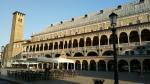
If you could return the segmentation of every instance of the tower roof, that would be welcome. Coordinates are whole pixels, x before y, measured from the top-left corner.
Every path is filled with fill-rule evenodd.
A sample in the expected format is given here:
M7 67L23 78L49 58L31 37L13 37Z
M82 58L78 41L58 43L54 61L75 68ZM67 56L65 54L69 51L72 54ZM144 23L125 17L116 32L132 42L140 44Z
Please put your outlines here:
M26 15L24 13L17 11L16 11L12 14L14 15L18 13L24 15Z

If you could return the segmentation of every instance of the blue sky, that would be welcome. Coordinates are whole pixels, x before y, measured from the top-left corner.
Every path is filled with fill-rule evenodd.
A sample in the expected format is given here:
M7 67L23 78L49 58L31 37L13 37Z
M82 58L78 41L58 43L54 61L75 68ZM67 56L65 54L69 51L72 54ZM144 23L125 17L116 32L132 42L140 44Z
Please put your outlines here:
M25 18L24 35L24 39L29 39L33 31L34 32L38 32L42 30L44 28L53 23L56 23L61 21L62 20L71 19L72 17L81 16L85 14L98 11L102 9L110 8L111 7L115 7L121 4L128 3L126 2L130 2L133 0L0 0L0 46L4 45L8 43L10 38L10 34L12 23L12 14L14 11L18 11L22 12L26 14Z

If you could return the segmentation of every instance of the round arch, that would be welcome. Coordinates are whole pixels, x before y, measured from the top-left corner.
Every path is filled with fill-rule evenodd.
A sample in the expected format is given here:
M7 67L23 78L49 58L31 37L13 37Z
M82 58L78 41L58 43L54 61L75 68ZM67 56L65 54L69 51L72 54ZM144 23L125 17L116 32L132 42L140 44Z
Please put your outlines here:
M33 51L35 51L35 44L33 47Z
M113 35L111 33L109 40L109 44L113 44ZM118 38L116 34L115 38L115 40L116 38L115 43L118 43Z
M58 42L55 42L54 47L54 49L58 49Z
M114 69L114 60L109 60L108 63L108 71L113 71Z
M99 60L98 63L98 71L106 71L106 64L104 60Z
M84 47L84 39L82 38L80 38L79 45L79 47Z
M91 39L92 38L88 37L86 39L86 46L91 46Z
M72 44L71 40L69 40L68 48L71 48Z
M36 50L37 51L39 51L39 45L37 45Z
M46 54L45 57L50 58L52 58L52 56L48 54Z
M143 29L141 32L141 41L150 41L150 30L146 29Z
M150 59L145 59L143 62L143 71L145 72L149 72L150 70Z
M81 70L81 64L79 60L76 60L75 65L75 69L77 70Z
M74 39L73 44L73 48L79 47L78 46L78 40L76 39Z
M53 43L50 43L49 46L49 50L52 50L53 48Z
M100 45L108 45L108 39L106 35L102 35L100 41Z
M83 60L82 63L82 70L88 70L88 62L85 60Z
M74 54L74 57L80 57L85 56L80 52L78 52Z
M99 44L99 37L98 36L94 36L93 41L93 46L98 46Z
M96 71L96 64L95 60L91 60L90 63L90 70L92 71Z
M106 56L112 56L113 55L113 51L112 50L108 50L106 51L101 55Z
M43 44L41 44L40 49L40 51L43 51Z
M59 49L63 49L63 41L60 41L59 48Z
M130 42L139 42L139 35L137 31L131 31L129 37Z
M90 52L88 52L87 56L98 56L98 54L96 52L92 51Z
M130 66L131 72L135 72L140 71L141 67L140 61L136 60L138 59L134 59L130 61Z
M67 48L67 41L65 41L64 48Z
M128 43L128 36L126 32L121 32L119 38L119 42L122 43Z
M44 50L48 50L48 45L49 44L45 43L44 48Z
M118 70L121 71L128 71L128 62L124 60L120 60L118 63Z

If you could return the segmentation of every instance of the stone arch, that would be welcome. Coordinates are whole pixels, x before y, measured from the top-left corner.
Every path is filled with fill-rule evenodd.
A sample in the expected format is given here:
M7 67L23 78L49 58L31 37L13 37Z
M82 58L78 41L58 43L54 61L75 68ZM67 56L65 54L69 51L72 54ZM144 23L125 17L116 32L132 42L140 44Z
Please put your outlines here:
M106 64L104 60L99 60L98 63L98 71L106 71Z
M82 70L88 70L88 62L85 60L83 60L82 63Z
M39 51L39 45L37 43L36 50L37 51Z
M73 48L79 47L78 46L78 40L76 39L74 39L73 44Z
M40 47L40 51L43 51L43 44L41 44Z
M131 31L129 37L130 42L139 42L139 35L137 31Z
M80 57L85 56L80 52L76 52L74 55L74 57Z
M55 42L54 47L54 49L58 49L58 42Z
M88 37L86 39L86 46L91 46L91 39L92 38Z
M68 48L71 48L72 47L72 43L70 39L69 41Z
M96 71L96 64L95 60L91 60L90 63L90 70L92 71Z
M128 36L126 32L121 32L119 38L119 42L122 43L128 43Z
M72 54L66 53L66 56L70 57L71 55Z
M80 38L79 45L79 47L84 47L84 39L82 38Z
M92 51L90 52L89 53L88 51L87 56L98 56L98 54L96 52Z
M32 52L32 46L30 46L29 51Z
M35 51L35 45L33 45L33 51Z
M49 44L45 43L44 48L44 50L48 50L48 45Z
M150 41L150 30L146 29L143 29L141 32L141 41Z
M108 39L106 35L102 35L100 41L100 45L108 45Z
M134 59L130 61L130 66L131 72L135 72L140 71L141 66L140 61L136 60L138 59Z
M67 48L67 41L65 41L64 48Z
M52 50L53 48L53 43L50 43L49 46L49 50Z
M113 55L113 51L112 50L108 50L106 51L101 55L106 56L112 56Z
M63 49L63 41L60 41L59 48L59 49Z
M112 33L109 38L109 44L113 44L113 38L114 40ZM116 34L115 39L115 43L118 43L118 38Z
M108 71L113 71L114 69L114 60L109 60L108 63Z
M26 52L28 52L29 46L26 46Z
M93 46L98 46L99 44L99 37L98 36L94 36L93 41Z
M125 60L120 60L118 63L118 70L121 71L128 71L128 62Z
M150 59L145 59L143 62L143 71L145 72L149 72L150 70Z
M76 60L75 65L75 69L77 70L81 70L81 64L79 60Z

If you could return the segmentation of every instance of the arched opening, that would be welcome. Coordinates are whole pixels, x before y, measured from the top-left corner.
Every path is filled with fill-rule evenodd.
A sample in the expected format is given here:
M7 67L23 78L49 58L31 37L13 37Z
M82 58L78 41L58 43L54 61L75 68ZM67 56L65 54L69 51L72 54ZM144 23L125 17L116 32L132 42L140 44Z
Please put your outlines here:
M26 52L28 52L29 46L26 47ZM37 51L37 50L36 49L36 51Z
M145 29L141 31L141 41L150 41L150 30L146 29Z
M75 65L75 69L77 70L81 70L81 65L79 60L76 60Z
M42 69L42 63L39 63L38 65L39 69Z
M139 42L139 35L137 31L133 31L129 33L131 34L129 36L130 42Z
M116 34L114 39L112 34L111 33L109 40L109 44L113 44L113 42L114 40L117 45L118 42L118 38Z
M41 44L40 49L40 51L43 51L43 44Z
M60 57L60 54L56 54L55 57Z
M71 55L68 53L66 53L66 56L70 57Z
M52 56L48 54L46 54L45 57L50 58L52 58Z
M145 59L143 62L143 71L146 72L150 72L150 59Z
M39 51L39 45L37 45L36 50L37 51Z
M85 60L83 60L82 65L82 70L88 70L88 62Z
M69 42L68 48L71 48L72 43L70 39Z
M141 66L140 65L140 61L139 61L135 59L131 61L130 62L130 66L131 72L136 72L140 71Z
M58 42L55 42L54 47L54 49L58 49Z
M35 44L33 47L33 51L35 51Z
M99 60L98 65L98 71L106 71L106 64L104 60Z
M84 39L82 38L80 38L79 45L79 47L84 47Z
M48 45L49 44L45 43L44 50L48 50Z
M71 70L74 68L74 64L73 63L69 63L68 65L68 69Z
M122 72L123 71L128 71L128 62L124 60L120 60L118 63L118 70Z
M100 45L108 45L108 39L106 35L103 35L101 36Z
M78 43L77 39L74 39L73 44L73 48L74 48L78 47Z
M90 70L92 71L96 71L96 62L93 60L91 60L90 63Z
M43 69L47 68L47 63L44 63L43 65Z
M64 48L67 48L67 41L65 41Z
M99 44L99 40L98 36L94 36L93 41L93 46L98 46Z
M128 43L128 38L127 33L123 32L120 34L119 41L121 43Z
M86 39L86 46L91 46L91 39L92 38L88 37Z
M49 46L49 50L52 50L53 48L53 43L50 43Z
M32 47L31 45L29 51L32 52Z
M114 61L113 60L109 60L108 63L108 71L114 71Z
M59 49L63 49L63 41L60 41L59 48Z
M84 55L82 53L78 52L74 54L74 57L82 57Z
M89 56L97 56L99 55L95 52L90 52L86 55Z
M113 56L113 51L111 50L107 50L109 51L106 51L101 55L106 56Z

